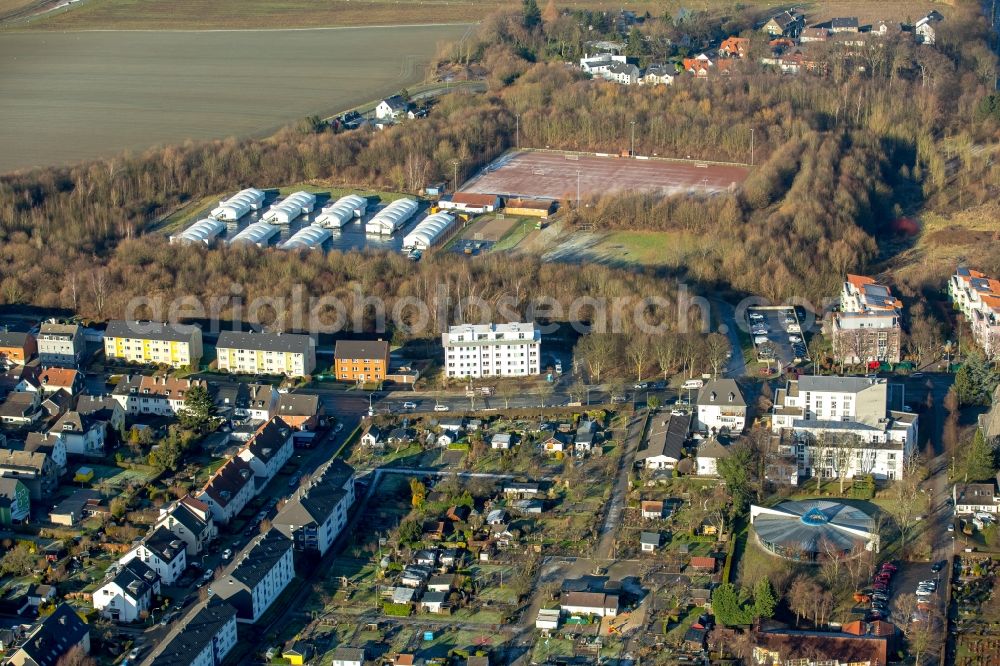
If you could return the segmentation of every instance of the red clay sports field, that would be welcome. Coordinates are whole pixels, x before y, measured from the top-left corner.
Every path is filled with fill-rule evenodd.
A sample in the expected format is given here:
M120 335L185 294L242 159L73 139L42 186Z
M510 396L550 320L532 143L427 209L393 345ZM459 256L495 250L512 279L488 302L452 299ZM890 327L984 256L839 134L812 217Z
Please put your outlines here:
M552 151L509 152L496 160L462 187L463 192L496 194L510 197L543 198L576 200L579 177L579 193L581 197L617 191L651 191L665 194L696 193L713 193L734 189L746 179L750 168L741 166L672 160L632 158Z

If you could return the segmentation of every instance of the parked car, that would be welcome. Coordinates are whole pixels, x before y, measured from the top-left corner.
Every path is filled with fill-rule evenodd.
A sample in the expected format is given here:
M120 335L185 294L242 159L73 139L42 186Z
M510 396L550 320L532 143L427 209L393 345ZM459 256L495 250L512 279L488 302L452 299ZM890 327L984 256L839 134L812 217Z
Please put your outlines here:
M703 388L704 384L704 381L700 379L688 379L682 384L681 388L684 390L695 390Z
M201 579L201 584L206 584L210 582L213 578L214 574L214 570L207 570L204 574Z
M402 404L402 409L407 410L415 410L417 406L415 402L409 401L407 401Z
M945 561L939 561L934 563L931 568L932 572L937 573L943 569L945 565ZM954 525L950 523L948 531L954 531Z
M289 488L295 488L298 484L302 476L300 472L295 472L289 480L288 485Z
M611 395L611 403L614 404L623 403L627 402L627 395Z
M335 426L333 430L334 433L338 433L342 431L343 429L343 423L339 422L335 425Z
M789 342L793 343L800 343L802 342L802 338L798 335L789 335L788 338Z
M797 324L792 324L787 326L786 330L790 333L801 333L801 327Z
M766 335L759 335L754 337L754 345L762 345L768 342L768 339Z
M639 383L634 384L633 389L638 391L647 390L650 386L648 382L639 382Z
M563 368L562 363L557 361L555 364L554 368L557 375L561 375L563 372Z
M748 315L749 319L756 321L760 321L764 320L764 315L761 314L757 312L750 312Z
M223 561L229 561L232 557L233 553L232 549L228 548L226 548L222 553L221 557Z

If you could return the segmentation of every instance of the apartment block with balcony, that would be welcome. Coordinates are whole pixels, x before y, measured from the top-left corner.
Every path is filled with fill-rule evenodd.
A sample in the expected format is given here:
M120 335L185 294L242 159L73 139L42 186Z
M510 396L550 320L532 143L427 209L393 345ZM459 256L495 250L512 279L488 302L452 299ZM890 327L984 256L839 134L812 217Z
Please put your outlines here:
M983 273L960 266L948 282L948 292L953 305L963 313L969 325L972 335L989 360L997 360L1000 356L1000 281L989 277Z
M463 378L506 377L537 375L541 372L540 350L541 340L540 330L532 323L510 323L506 324L465 325L451 326L447 333L442 334L442 342L445 353L445 366L449 377Z
M309 375L315 370L316 362L315 341L311 336L283 333L267 334L230 331L223 331L219 336L216 347L218 369L231 372L259 375L281 375L295 377Z
M175 368L196 367L203 354L201 330L197 326L144 321L115 320L108 323L104 338L104 350L106 358L135 363L148 363L168 365Z
M237 611L236 618L239 623L256 623L279 596L294 576L292 541L276 530L272 529L264 535L257 537L238 559L230 570L211 585L210 589L216 596L232 605Z
M903 403L900 395L901 385L890 388L887 380L866 377L803 376L776 390L771 417L773 433L782 434L782 440L792 446L797 463L797 475L820 476L827 478L873 475L876 479L891 480L904 478L906 463L914 453L918 431L918 418L916 414L889 408L891 402Z
M51 322L41 324L37 340L37 350L40 364L44 367L52 366L59 367L78 367L82 361L86 346L82 327L76 324L62 324Z
M827 332L831 340L836 361L852 364L877 362L898 363L901 358L902 335L901 316L902 301L894 297L889 288L868 277L848 274L841 291L839 312L834 313L829 323Z
M125 413L129 415L146 414L165 416L176 416L183 408L187 391L195 387L209 388L207 381L186 379L164 376L123 375L112 393L112 398L120 404Z

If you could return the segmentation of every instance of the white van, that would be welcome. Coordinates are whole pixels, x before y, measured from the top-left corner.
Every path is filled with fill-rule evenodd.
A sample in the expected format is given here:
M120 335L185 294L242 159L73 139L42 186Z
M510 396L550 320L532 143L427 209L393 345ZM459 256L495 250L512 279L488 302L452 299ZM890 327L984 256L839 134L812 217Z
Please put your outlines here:
M701 389L704 385L703 380L699 379L689 379L684 382L681 387L682 390L694 390Z

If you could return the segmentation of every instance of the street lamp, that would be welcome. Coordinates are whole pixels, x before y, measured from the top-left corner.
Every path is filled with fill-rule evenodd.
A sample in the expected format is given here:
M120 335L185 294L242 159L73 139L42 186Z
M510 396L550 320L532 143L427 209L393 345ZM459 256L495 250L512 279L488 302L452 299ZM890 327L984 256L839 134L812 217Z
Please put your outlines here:
M520 114L516 114L516 147L519 151L520 146L519 135L519 124Z
M630 156L635 158L635 131L636 121L632 120L634 121L630 121L631 127L631 147Z
M577 169L577 208L581 207L580 206L580 197L581 199L580 190L580 179L581 173L579 169Z
M452 160L453 170L453 192L457 192L457 173L459 164L459 160L455 159Z
M754 129L750 128L751 139L750 154L750 163L752 167L754 164Z

